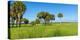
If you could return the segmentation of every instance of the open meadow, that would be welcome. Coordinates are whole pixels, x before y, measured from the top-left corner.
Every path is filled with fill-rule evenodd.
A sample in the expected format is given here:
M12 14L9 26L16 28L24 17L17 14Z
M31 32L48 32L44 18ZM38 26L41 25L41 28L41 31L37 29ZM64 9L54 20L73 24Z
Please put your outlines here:
M19 39L26 38L39 38L46 37L50 37L63 36L73 36L78 35L78 23L76 22L62 22L64 23L59 24L61 23L54 23L46 25L42 24L33 25L29 24L22 24L21 27L15 27L15 26L10 28L10 35L11 39L17 39L21 38Z

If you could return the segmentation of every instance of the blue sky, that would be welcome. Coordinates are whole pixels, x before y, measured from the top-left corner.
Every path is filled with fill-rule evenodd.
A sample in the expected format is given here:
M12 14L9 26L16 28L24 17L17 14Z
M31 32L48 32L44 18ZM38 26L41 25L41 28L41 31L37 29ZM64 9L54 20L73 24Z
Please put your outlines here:
M25 12L23 17L29 19L31 21L35 20L37 17L36 16L39 12L44 11L45 12L49 12L50 14L54 14L56 17L55 21L57 22L60 21L60 20L57 16L58 13L63 13L64 17L61 19L61 21L66 22L74 22L78 20L78 6L76 5L70 4L66 4L52 3L48 3L34 2L24 2L25 6L26 4L27 10Z
M49 14L54 14L56 17L55 21L57 22L60 21L60 20L57 16L58 13L62 13L64 15L62 19L61 18L61 21L66 22L77 22L78 18L78 6L76 5L70 4L66 4L52 3L48 3L34 2L30 2L24 1L23 3L25 4L27 9L26 10L23 16L23 18L29 19L31 21L35 20L37 17L36 17L38 13L42 11L47 12L51 13Z

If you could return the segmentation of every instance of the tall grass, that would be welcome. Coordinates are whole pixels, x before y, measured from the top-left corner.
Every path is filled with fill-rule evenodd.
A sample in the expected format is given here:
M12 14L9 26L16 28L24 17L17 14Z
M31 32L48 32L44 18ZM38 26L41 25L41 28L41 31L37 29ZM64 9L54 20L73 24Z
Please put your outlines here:
M39 38L46 37L50 37L63 36L71 36L79 34L78 33L78 24L76 23L60 23L62 24L56 23L54 23L50 25L46 25L46 26L42 24L31 26L33 25L27 24L22 24L21 27L12 27L10 28L10 32L11 36L10 34L11 38L12 39L16 39L29 38Z

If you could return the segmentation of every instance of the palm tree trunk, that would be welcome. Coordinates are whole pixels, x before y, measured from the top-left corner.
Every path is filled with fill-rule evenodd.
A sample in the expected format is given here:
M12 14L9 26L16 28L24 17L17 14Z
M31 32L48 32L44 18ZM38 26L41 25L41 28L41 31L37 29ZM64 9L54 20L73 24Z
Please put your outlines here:
M20 18L20 26L21 28L21 23L22 15Z
M61 17L60 19L60 25L61 23Z
M16 27L18 27L18 18L16 18Z
M14 18L12 18L12 28L14 25Z
M17 26L17 18L16 20L16 28Z
M46 19L45 21L45 26L46 24Z
M13 27L13 19L12 17L11 23L11 27Z
M21 18L19 18L20 22L19 20L19 27L21 27Z
M19 27L21 27L21 17L19 15L18 19L19 17Z
M14 26L14 18L13 20L13 28Z
M19 27L19 21L20 21L18 17L17 19L17 27Z

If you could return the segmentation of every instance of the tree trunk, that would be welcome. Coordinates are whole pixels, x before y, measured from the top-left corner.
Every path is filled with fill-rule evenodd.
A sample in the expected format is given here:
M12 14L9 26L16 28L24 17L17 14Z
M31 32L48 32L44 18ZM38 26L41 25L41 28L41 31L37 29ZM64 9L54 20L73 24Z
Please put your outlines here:
M61 23L61 17L60 19L60 25Z
M17 26L17 18L16 20L16 28Z
M46 26L46 19L44 23Z
M14 16L12 19L12 27L14 27Z
M14 26L14 18L13 20L13 28Z
M21 27L21 18L19 18L20 22L19 20L19 27Z
M21 15L20 20L20 26L21 28L21 23L22 19L21 21L22 17Z
M13 19L12 17L11 23L11 27L13 27Z

